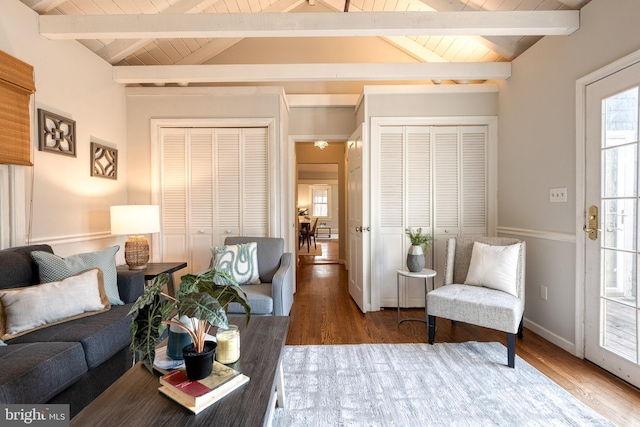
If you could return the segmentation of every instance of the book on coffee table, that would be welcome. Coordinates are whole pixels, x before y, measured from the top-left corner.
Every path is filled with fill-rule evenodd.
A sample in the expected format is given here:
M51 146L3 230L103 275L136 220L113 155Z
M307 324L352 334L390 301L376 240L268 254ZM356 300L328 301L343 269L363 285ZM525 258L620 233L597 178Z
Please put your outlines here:
M185 368L177 369L160 377L161 391L164 389L170 392L170 397L175 397L179 398L179 402L194 407L199 407L203 402L214 403L210 401L217 396L221 397L244 383L244 378L249 379L233 368L224 365L214 360L212 372L209 376L203 379L196 381L189 380L186 374Z
M249 377L242 374L240 374L211 391L196 397L195 401L186 397L185 393L179 391L174 387L163 385L159 387L159 391L191 411L196 414L200 412L226 396L249 381Z

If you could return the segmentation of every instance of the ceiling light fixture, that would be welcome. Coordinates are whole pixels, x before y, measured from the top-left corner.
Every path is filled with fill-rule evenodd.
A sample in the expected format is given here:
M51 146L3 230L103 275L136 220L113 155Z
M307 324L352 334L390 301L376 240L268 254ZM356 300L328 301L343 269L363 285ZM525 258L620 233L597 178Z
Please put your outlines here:
M314 146L319 148L322 150L328 146L329 145L327 141L325 141L319 140L321 141L316 141L314 142Z

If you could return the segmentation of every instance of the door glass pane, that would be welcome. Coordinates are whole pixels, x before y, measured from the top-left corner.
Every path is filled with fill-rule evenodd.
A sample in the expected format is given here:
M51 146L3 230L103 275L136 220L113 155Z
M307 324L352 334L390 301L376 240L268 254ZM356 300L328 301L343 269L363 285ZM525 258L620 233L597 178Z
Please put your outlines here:
M602 234L604 242L604 246L608 248L634 251L636 247L636 207L637 199L622 199L604 200L602 206Z
M637 336L636 309L611 301L604 300L603 315L604 323L602 337L602 345L609 350L618 354L634 362L637 360Z
M602 194L600 219L601 233L601 345L608 350L637 363L638 325L637 291L638 233L637 209L638 197L638 159L638 86L603 100L602 168L601 175Z
M618 302L633 306L636 305L635 297L636 291L636 257L635 253L624 252L606 249L602 251L602 281L603 287L602 292L602 296L609 298L617 298Z
M604 102L604 127L605 132L604 139L605 147L609 147L636 141L638 140L638 86L629 90L608 98Z
M637 173L637 162L636 158L637 150L637 144L612 148L604 150L603 155L602 173L603 181L603 194L605 198L618 197L635 197L637 189L636 179Z

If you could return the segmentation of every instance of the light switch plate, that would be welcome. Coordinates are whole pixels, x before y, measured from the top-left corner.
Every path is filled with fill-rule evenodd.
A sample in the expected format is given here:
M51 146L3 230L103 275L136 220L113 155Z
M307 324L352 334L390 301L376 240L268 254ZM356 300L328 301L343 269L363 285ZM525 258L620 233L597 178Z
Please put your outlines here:
M567 190L566 186L561 188L551 188L550 191L550 202L552 203L563 202L567 202Z

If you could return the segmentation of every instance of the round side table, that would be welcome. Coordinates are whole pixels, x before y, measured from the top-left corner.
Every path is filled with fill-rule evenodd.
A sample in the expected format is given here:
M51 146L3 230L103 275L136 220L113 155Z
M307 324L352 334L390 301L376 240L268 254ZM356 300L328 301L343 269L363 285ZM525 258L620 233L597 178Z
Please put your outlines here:
M427 304L428 282L429 278L433 278L437 274L435 270L427 269L426 268L418 272L411 272L407 269L397 269L397 302L398 324L399 324L405 321L419 321L427 323ZM400 282L401 276L412 278L417 278L424 279L425 299L425 319L415 318L410 318L400 319L400 306L399 302L400 286Z

